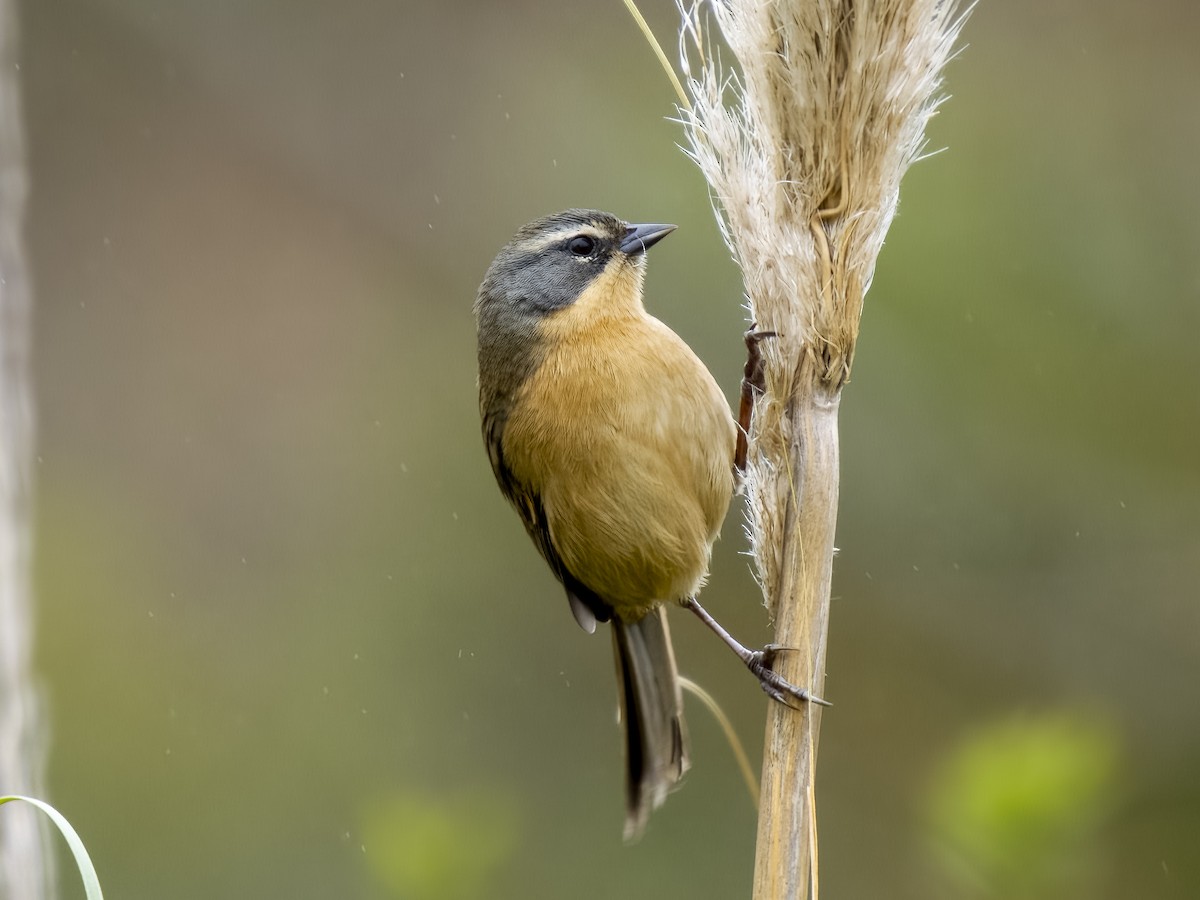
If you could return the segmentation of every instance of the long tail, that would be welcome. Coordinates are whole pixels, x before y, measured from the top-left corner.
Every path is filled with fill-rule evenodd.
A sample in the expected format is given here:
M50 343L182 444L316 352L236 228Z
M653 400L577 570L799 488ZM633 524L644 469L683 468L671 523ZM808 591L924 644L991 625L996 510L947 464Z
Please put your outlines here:
M622 722L626 739L627 778L626 785L627 810L624 833L627 841L641 836L651 811L661 805L670 789L680 780L689 766L686 730L683 719L681 691L664 607L659 607L636 622L627 623L613 617L613 630Z

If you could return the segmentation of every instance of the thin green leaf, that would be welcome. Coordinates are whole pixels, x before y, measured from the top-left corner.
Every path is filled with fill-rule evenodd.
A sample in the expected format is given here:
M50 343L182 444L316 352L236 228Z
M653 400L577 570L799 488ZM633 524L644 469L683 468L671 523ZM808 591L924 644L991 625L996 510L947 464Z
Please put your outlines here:
M87 900L103 900L103 895L95 869L80 837L68 821L54 808L43 801L29 797L17 795L0 796L0 805L13 801L21 801L31 804L43 812L52 820L64 837L73 855L84 885Z

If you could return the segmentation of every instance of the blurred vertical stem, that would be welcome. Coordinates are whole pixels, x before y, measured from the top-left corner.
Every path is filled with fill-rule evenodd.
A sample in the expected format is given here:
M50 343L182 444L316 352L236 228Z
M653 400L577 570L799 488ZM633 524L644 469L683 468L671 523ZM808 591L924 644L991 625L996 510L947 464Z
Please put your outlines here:
M777 336L762 341L766 388L757 405L751 430L746 488L750 539L767 606L774 619L781 673L793 683L823 695L839 473L837 414L842 390L849 379L865 293L896 208L901 176L923 150L925 125L938 106L941 74L962 23L952 0L694 0L681 0L683 68L692 103L679 110L690 140L690 152L709 182L722 232L743 274L751 321ZM817 896L817 848L814 777L821 711L813 705L799 710L769 704L753 897L763 900ZM706 30L713 20L737 70L726 69Z
M42 732L31 662L33 638L30 576L31 514L30 507L33 430L33 403L29 372L31 300L22 234L27 189L19 92L14 0L0 0L0 795L14 792L39 793L43 763ZM40 900L53 894L49 865L43 852L42 827L34 812L19 811L0 817L0 897Z

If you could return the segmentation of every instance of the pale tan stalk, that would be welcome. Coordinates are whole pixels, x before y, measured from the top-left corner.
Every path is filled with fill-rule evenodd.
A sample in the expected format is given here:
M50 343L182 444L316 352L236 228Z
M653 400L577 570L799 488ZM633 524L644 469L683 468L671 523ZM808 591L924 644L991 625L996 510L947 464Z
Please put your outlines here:
M42 794L46 749L44 713L32 660L35 646L32 558L34 409L32 383L32 293L24 239L25 207L28 188L19 79L20 71L15 1L0 0L0 794ZM14 804L0 810L0 898L42 899L56 896L51 855L46 849L46 829L39 816Z
M722 232L744 276L749 313L758 328L778 335L761 342L767 387L754 412L746 486L749 536L767 607L775 621L775 643L793 649L780 655L780 671L793 683L824 695L825 655L838 494L838 410L841 392L850 375L863 301L896 206L902 174L922 153L925 125L938 106L941 74L963 21L948 0L728 0L681 6L683 65L692 104L680 110L693 156L709 182ZM814 774L821 712L815 705L796 711L775 702L769 705L753 897L764 900L817 896ZM706 30L711 21L732 64L728 68Z

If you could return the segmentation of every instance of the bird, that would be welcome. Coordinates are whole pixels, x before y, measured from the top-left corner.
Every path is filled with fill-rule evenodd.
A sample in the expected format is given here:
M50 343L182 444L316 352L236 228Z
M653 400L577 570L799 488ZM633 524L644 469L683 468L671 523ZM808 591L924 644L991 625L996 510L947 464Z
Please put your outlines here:
M473 304L477 323L480 413L484 441L496 481L566 594L570 610L583 631L594 634L599 623L611 622L618 683L619 713L625 736L625 838L633 841L691 765L679 678L666 613L672 603L689 608L741 656L768 694L779 701L819 699L787 683L770 668L776 649L746 650L695 599L707 578L712 549L738 484L745 424L735 421L725 397L708 368L673 330L646 311L642 298L647 251L677 228L667 224L630 224L612 214L595 209L569 209L523 225L490 263Z

